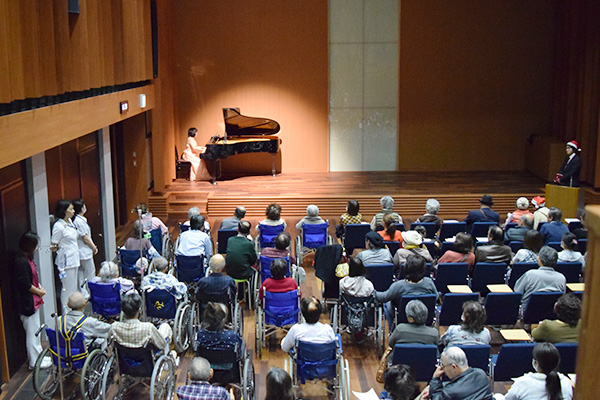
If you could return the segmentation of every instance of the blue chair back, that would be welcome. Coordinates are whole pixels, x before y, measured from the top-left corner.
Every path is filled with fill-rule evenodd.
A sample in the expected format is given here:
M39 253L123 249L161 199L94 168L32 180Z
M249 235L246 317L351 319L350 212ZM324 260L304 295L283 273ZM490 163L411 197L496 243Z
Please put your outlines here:
M275 247L275 239L280 232L284 231L285 228L283 224L277 225L275 226L259 224L259 231L260 229L259 238L260 248Z
M345 228L344 242L344 246L348 252L349 252L357 248L364 248L365 246L366 234L371 231L370 224L347 224Z
M227 250L227 247L228 239L237 235L237 230L235 229L220 229L217 233L217 250L219 254L226 254Z
M548 222L542 221L544 222L539 222L538 225L537 230L540 231L542 226Z
M470 367L479 368L483 370L487 373L489 372L490 353L491 347L490 345L458 345L457 347L461 348L465 353Z
M265 290L263 293L264 299L264 306L265 320L266 324L280 327L293 324L298 322L300 312L298 290L279 293L270 292Z
M189 230L190 229L190 225L189 224L185 224L185 225L180 223L179 225L180 233L180 234L184 232Z
M512 252L515 253L522 248L523 248L523 242L521 241L510 241L508 244L508 245L511 249Z
M392 365L403 364L410 365L413 369L416 381L429 381L431 378L436 368L438 352L438 349L436 345L414 344L395 344L392 359Z
M433 240L424 240L422 244L426 247L430 254L432 258L433 259L439 258L437 253L438 251Z
M448 291L447 285L467 285L468 270L469 266L468 263L440 263L438 266L435 282L437 290L443 293L447 293Z
M479 292L483 295L488 293L489 291L486 286L489 284L504 284L507 269L507 265L504 263L476 263L474 269L471 287L473 291Z
M563 251L561 242L549 242L544 245L551 247L557 251L558 252Z
M568 227L570 232L574 233L576 229L582 229L583 227L582 222L579 220L575 221L572 221L568 223Z
M563 374L567 374L576 373L576 365L577 359L578 343L574 342L570 343L555 343L555 345L558 350L560 354L561 359L559 369Z
M429 238L433 239L435 236L437 232L436 224L433 222L415 222L411 224L411 230L416 230L414 229L418 226L423 226L426 230L426 237Z
M441 254L443 255L446 251L455 249L454 248L454 243L452 242L444 241L443 243L442 241Z
M327 244L328 233L328 229L329 225L328 222L317 224L303 224L302 229L302 245L307 248L314 249L323 246Z
M119 282L116 281L112 283L88 282L88 286L90 293L90 299L93 312L99 315L106 317L116 316L120 315L121 309L120 286Z
M494 381L508 381L515 377L519 377L528 372L534 372L531 360L532 360L532 353L535 343L508 343L502 345L498 354L493 356L492 357L492 375Z
M115 342L115 346L117 351L120 373L135 377L151 377L153 372L154 364L153 357L153 353L159 351L153 344L149 343L144 347L138 348L131 348L123 346Z
M119 249L118 254L118 258L121 269L121 276L126 277L140 277L139 273L135 270L135 264L140 257L140 250L131 250ZM147 253L143 252L142 256L147 258Z
M467 232L467 224L464 222L443 222L441 227L439 236L439 240L443 242L447 238L455 237L457 233L462 232Z
M432 263L427 262L426 265L424 277L428 277L431 278L433 270L433 266ZM404 266L406 265L403 263L399 271L396 275L398 280L405 279L406 276Z
M564 294L563 292L535 292L531 294L523 314L523 323L526 324L538 323L545 319L555 319L554 309L554 305L560 296Z
M400 247L400 242L396 241L384 241L384 245L388 248L393 258Z
M393 282L394 270L394 264L382 264L378 265L366 265L366 278L372 282L376 291L384 291L388 289Z
M77 370L82 368L85 362L87 356L87 352L85 344L85 339L84 335L81 331L77 331L70 341L70 352L67 352L67 344L65 338L60 334L58 334L60 353L58 353L56 345L56 338L57 334L55 330L50 328L46 328L46 332L48 339L54 365L58 367L58 359L57 354L60 354L61 364L62 368Z
M585 254L587 250L587 245L588 239L578 239L578 244L577 246L581 254Z
M205 274L204 263L204 256L190 256L176 255L176 265L177 277L179 281L188 284L195 282L201 279Z
M404 223L395 222L397 223L393 224L396 226L396 229L402 232L405 231L405 227Z
M522 294L517 292L511 292L509 293L488 293L485 299L484 308L486 309L487 317L487 325L514 325L517 323L519 316L519 311Z
M439 326L447 326L461 323L462 309L463 303L470 301L478 301L479 297L477 293L447 293L444 297L439 317Z
M296 347L296 354L297 374L303 385L308 380L336 378L336 372L338 348L341 344L339 339L331 342L319 344L302 341L298 341Z
M505 232L509 230L509 229L516 228L518 226L518 222L510 222L512 223L507 223L504 228L504 230Z
M152 290L147 290L145 295L146 303L146 313L148 317L164 319L171 319L175 318L177 306L175 296L168 291L163 289L154 289Z
M153 246L157 251L158 253L162 254L162 232L160 228L157 228L150 231L150 240Z
M406 306L410 300L418 300L422 301L428 310L428 315L426 325L432 325L434 319L436 299L436 295L432 294L426 295L408 295L402 296L401 300L399 304L396 308L396 320L397 324L402 323L408 323L406 316L405 311Z
M272 262L278 258L273 258L265 256L261 254L260 257L260 263L261 283L267 279L271 277L270 268ZM291 257L287 256L283 258L287 264L287 271L285 276L288 277L290 276L290 271Z
M474 222L471 227L470 233L471 235L474 239L478 237L487 237L488 233L488 231L491 226L498 225L498 223L496 222Z
M510 276L507 283L513 290L518 279L529 270L538 268L538 263L514 263L511 269Z
M579 283L582 270L582 264L577 262L559 262L555 265L554 269L558 272L562 273L565 277L567 283Z

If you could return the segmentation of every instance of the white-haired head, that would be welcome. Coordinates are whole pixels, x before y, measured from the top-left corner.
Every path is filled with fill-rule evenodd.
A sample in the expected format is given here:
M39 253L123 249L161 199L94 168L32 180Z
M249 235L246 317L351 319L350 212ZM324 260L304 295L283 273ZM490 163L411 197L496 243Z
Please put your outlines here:
M109 281L109 280L117 278L119 274L118 267L114 262L110 261L105 261L103 262L102 262L99 274L101 281Z
M319 208L316 205L312 204L307 207L307 215L311 217L315 217L318 216L319 212Z
M221 273L225 267L226 261L224 256L220 254L214 254L216 255L212 256L209 262L209 266L213 273Z
M428 214L431 214L436 215L438 212L440 208L440 202L433 198L431 198L426 201L426 210Z
M194 216L202 215L201 214L200 209L197 207L191 207L188 211L188 219L190 219Z

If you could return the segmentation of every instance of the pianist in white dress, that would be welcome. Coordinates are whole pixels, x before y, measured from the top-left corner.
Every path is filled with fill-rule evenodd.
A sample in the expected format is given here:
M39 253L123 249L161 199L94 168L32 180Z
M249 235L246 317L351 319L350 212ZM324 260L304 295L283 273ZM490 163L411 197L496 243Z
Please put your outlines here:
M207 170L204 161L198 156L206 151L206 146L198 146L195 137L198 129L192 127L188 131L188 135L186 147L182 155L183 159L191 162L190 181L199 180L210 180L210 175Z

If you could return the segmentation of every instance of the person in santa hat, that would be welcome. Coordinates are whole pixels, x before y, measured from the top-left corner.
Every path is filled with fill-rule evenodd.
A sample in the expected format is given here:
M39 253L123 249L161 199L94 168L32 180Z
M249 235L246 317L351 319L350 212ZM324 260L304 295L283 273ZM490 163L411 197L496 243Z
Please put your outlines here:
M574 139L566 144L566 153L567 155L562 166L556 176L554 182L563 186L578 187L580 186L580 180L581 160L578 154L581 150L578 144Z

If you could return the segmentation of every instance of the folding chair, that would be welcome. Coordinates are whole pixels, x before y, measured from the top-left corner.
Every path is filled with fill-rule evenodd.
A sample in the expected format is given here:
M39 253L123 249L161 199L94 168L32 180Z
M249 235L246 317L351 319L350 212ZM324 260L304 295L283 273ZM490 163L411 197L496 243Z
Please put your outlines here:
M511 292L509 293L488 293L485 299L484 307L487 315L487 325L493 326L508 325L515 325L519 318L519 312L522 294L517 292Z
M458 345L457 347L461 348L465 353L470 367L479 368L487 373L489 372L490 356L491 345Z
M532 364L532 353L535 343L508 343L501 346L499 353L491 356L490 367L490 375L492 378L492 382L509 381L513 378L521 376L528 372L534 372Z
M437 270L435 282L438 292L444 293L448 293L447 285L467 285L468 281L468 269L469 267L468 263L440 263Z
M476 292L486 295L489 291L487 288L487 284L501 284L505 283L505 279L507 267L506 263L476 263L474 268L472 281L471 284L471 289Z
M435 236L437 232L437 228L435 223L433 222L415 222L411 224L411 230L416 230L414 229L418 226L423 226L426 230L426 237L431 239L435 238Z
M464 222L443 222L441 227L439 236L439 240L443 242L446 238L450 238L455 237L457 233L462 232L467 232L467 224ZM487 236L487 231L486 234Z
M463 302L472 301L478 301L479 297L478 293L447 293L444 297L437 321L437 326L447 326L461 323L462 311Z
M436 345L414 344L395 344L392 359L392 365L403 364L410 365L413 369L416 381L422 382L423 381L428 382L431 378L436 368L438 355L438 349Z
M471 227L470 233L473 238L482 237L487 237L489 228L492 226L498 225L498 223L496 222L474 222Z
M365 248L366 234L371 231L370 224L347 224L345 228L344 242L344 246L346 250L347 254L351 254L357 248Z
M228 240L229 238L237 235L237 230L235 229L220 229L217 233L217 252L220 254L226 254L227 250L227 246Z
M518 279L529 270L538 268L538 263L514 263L510 271L510 276L507 272L508 279L507 280L507 284L514 290L515 285Z
M554 305L560 296L564 294L563 292L533 292L531 295L523 313L523 324L535 324L545 319L555 319L554 309Z
M401 300L398 306L396 306L396 325L400 323L408 323L408 321L405 312L405 308L409 301L414 300L418 300L422 301L428 310L428 315L426 325L430 326L433 325L435 312L436 295L432 294L426 295L408 295L402 296Z
M554 267L555 271L562 273L565 277L567 283L579 283L581 280L582 264L577 262L558 262Z
M369 265L365 266L367 272L365 276L369 280L373 283L375 290L380 291L385 291L389 288L392 283L394 279L394 264L381 264L377 265Z

